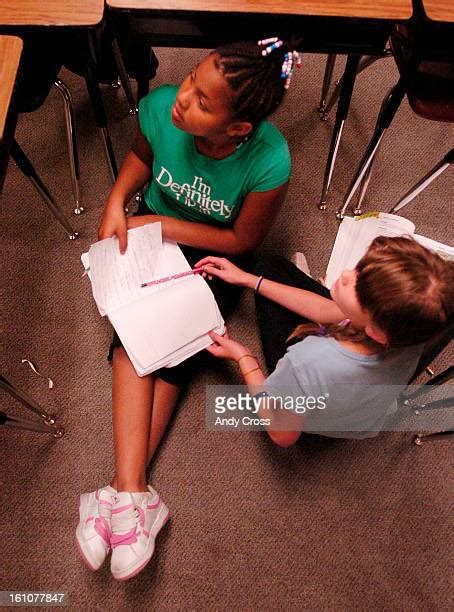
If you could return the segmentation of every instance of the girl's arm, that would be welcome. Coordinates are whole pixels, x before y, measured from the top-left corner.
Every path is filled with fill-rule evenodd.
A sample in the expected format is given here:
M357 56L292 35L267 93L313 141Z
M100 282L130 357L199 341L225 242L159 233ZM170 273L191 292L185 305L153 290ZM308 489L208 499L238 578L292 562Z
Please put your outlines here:
M336 303L329 299L318 295L312 292L269 280L265 276L260 283L259 291L260 295L273 301L293 312L312 321L325 324L338 322L345 318L345 314L341 310ZM204 267L204 273L209 276L216 276L229 283L253 289L257 287L260 277L242 270L224 258L208 256L196 263L196 267Z
M265 297L277 303L291 311L303 317L315 322L325 324L336 323L344 319L345 315L333 300L321 296L309 291L289 286L273 281L269 280L264 277L260 284L259 292L261 296ZM251 275L251 277L248 281L247 287L254 289L258 282L260 277Z
M152 222L160 221L162 225L162 233L163 237L185 245L208 250L221 251L231 255L241 254L254 249L262 242L272 225L284 200L288 185L286 183L276 188L265 192L249 193L244 201L239 214L232 227L226 228L195 222L187 221L159 215L145 215L128 219L128 228L137 227Z
M115 235L119 238L120 252L126 251L127 241L127 222L125 214L125 205L136 192L141 189L150 178L153 159L151 148L139 128L131 149L128 153L106 203L97 236L100 240Z
M236 341L230 338L226 332L224 336L220 336L214 332L210 332L209 334L214 343L206 349L213 355L220 358L224 358L236 361L245 384L248 388L249 393L253 396L260 392L265 380L265 376L262 371L257 359L253 356L248 348ZM271 401L264 397L260 402L257 416L269 420L270 424L266 426L268 435L274 443L282 447L286 448L294 444L299 438L301 434L301 430L274 430L272 426L277 427L282 426L282 414L274 410L272 406L268 406L267 410L264 402ZM301 417L298 421L299 428L301 428Z

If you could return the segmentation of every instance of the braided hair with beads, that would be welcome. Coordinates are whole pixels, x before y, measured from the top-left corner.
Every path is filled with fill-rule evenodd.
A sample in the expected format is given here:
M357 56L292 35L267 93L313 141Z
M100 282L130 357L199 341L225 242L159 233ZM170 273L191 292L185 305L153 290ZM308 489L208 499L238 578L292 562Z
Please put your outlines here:
M216 56L215 65L222 73L233 93L230 103L234 114L239 119L251 122L254 127L276 110L282 101L289 84L294 64L300 66L299 54L289 48L288 44L276 37L259 41L252 41L231 43L217 48L214 52Z

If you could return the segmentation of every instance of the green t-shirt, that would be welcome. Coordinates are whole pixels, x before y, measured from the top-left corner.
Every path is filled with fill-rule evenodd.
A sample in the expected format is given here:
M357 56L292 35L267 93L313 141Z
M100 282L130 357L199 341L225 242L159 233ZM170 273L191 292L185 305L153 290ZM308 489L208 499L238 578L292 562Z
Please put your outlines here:
M171 110L178 90L177 86L164 85L149 93L139 104L139 117L140 129L153 150L153 178L150 182L145 193L145 201L153 213L187 220L218 224L223 223L232 224L239 212L247 193L268 191L285 183L290 175L290 156L286 140L278 129L268 122L262 121L251 138L230 155L222 160L215 160L199 153L196 148L193 136L175 127L171 120Z

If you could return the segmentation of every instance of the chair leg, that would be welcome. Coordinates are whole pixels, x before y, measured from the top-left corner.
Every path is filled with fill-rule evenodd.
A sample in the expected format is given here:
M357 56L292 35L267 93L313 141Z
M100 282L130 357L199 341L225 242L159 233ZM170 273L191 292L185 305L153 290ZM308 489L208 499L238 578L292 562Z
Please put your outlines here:
M17 165L24 175L28 177L49 208L56 218L68 233L70 239L76 239L79 233L75 231L66 217L63 212L53 199L48 190L37 174L32 164L18 144L15 139L13 140L10 152L12 157Z
M339 97L343 80L342 76L336 83L332 94L330 98L326 104L324 111L324 115L323 119L327 119L330 112L337 101ZM359 63L358 67L357 74L358 75L374 63L382 58L387 57L391 55L391 51L387 49L382 55L378 56L367 56L363 57Z
M109 169L111 174L112 182L115 182L118 172L115 156L107 125L107 119L98 83L96 77L96 66L94 57L92 33L89 33L89 47L90 51L85 68L85 78L87 87L90 97L95 115L96 126L100 129Z
M371 178L373 166L376 159L379 148L379 145L378 145L373 156L359 187L359 195L354 209L353 210L353 214L357 216L362 214L363 209L362 208L363 201L367 191Z
M145 43L141 46L141 56L138 68L137 85L137 100L140 101L143 97L147 95L149 91L149 67L150 45Z
M326 101L329 90L331 83L333 70L335 65L337 54L328 54L326 63L324 76L322 88L321 96L319 104L319 112L321 120L326 120L328 115L325 113Z
M57 437L62 437L64 430L58 426L55 415L49 414L45 411L35 401L22 391L16 387L0 373L0 387L30 410L39 416L42 421L42 423L14 418L2 412L0 419L0 424L8 424L12 426L50 433ZM30 427L22 427L22 425L27 425Z
M454 434L454 430L447 430L449 431L429 433L427 434L422 433L418 433L414 438L414 443L419 446L423 446L422 445L424 441L433 441L437 439L446 438L451 436Z
M373 159L368 167L360 185L358 199L354 209L353 210L353 215L362 215L362 203L369 185L371 177L373 164Z
M347 116L352 93L360 57L359 55L349 55L347 60L341 94L336 114L336 119L329 150L327 162L325 168L321 197L318 207L321 210L325 210L327 206L328 193L334 169L337 153L341 138L343 127Z
M129 106L129 115L133 116L137 114L138 110L131 87L131 83L128 75L126 69L121 52L118 41L115 37L112 41L112 48L115 60L121 83L123 87Z
M396 85L385 98L380 111L375 131L351 183L344 200L342 208L337 211L336 215L338 219L342 219L349 204L355 193L362 181L377 151L386 130L389 126L405 94L405 83L401 77Z
M445 171L448 167L454 163L454 149L451 149L435 167L418 182L390 209L389 213L394 213L400 210L408 204L433 181Z
M18 418L1 411L0 414L0 426L3 426L31 431L50 434L57 438L63 437L63 430L61 429L56 430L52 427L40 422L29 419Z
M81 214L84 210L80 203L81 199L80 192L80 169L77 143L75 125L75 120L71 94L68 88L62 80L57 78L53 85L61 95L64 103L68 148L71 176L75 207L73 212L77 215Z

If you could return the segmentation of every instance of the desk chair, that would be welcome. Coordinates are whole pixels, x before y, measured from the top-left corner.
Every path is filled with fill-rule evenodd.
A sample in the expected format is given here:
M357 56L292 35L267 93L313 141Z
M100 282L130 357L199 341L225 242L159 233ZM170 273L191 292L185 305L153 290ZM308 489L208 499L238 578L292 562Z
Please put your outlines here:
M404 96L407 95L410 106L416 114L426 119L444 122L454 122L454 50L449 40L453 30L441 29L418 23L414 28L398 26L391 35L391 47L400 75L398 82L385 97L377 121L374 133L346 195L342 207L337 213L337 218L342 219L357 189L361 187L358 201L353 214L361 214L361 206L370 178L373 162L380 144L396 113ZM426 176L416 187L420 193L422 184L428 185ZM434 179L438 170L436 166L433 175ZM394 206L391 210L397 210Z
M43 104L53 85L62 97L64 103L72 185L75 205L74 212L79 215L83 210L80 201L80 175L74 116L70 92L62 80L57 76L62 66L67 63L69 69L84 76L91 99L97 125L100 129L111 177L114 182L118 173L115 157L107 125L107 120L99 88L99 82L117 83L117 71L112 53L102 25L93 32L67 32L63 34L54 31L48 32L25 30L18 31L25 44L16 88L15 103L18 112L33 112ZM31 162L17 142L13 141L11 148L11 155L20 169L31 181L52 212L67 231L70 238L74 240L78 235L35 170ZM107 47L111 53L106 53Z

